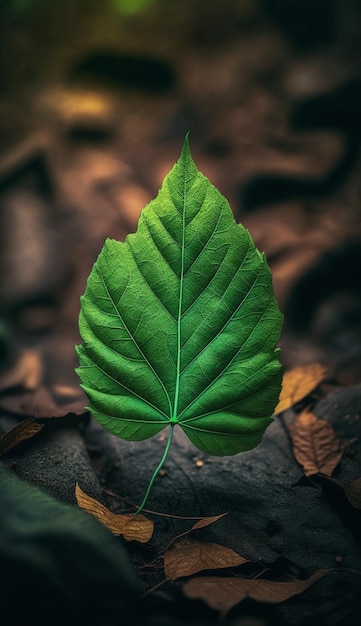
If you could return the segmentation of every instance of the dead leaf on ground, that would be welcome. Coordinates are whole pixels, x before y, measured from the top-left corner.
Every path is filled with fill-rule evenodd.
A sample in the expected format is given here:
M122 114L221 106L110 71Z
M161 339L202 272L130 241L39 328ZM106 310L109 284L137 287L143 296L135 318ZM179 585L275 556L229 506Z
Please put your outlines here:
M248 562L246 558L238 554L233 550L219 544L202 542L187 539L178 543L166 551L164 555L164 569L166 578L173 581L179 578L189 576L204 570L225 568L238 566Z
M186 536L190 533L196 530L202 529L214 523L229 513L227 512L214 516L204 517L200 519L189 529L181 533L172 539L170 543L168 544L168 548L176 541L182 537Z
M34 419L29 418L22 421L9 431L0 437L0 456L4 454L8 451L16 446L20 443L32 437L37 433L43 428L43 424L38 424Z
M342 450L331 425L324 420L318 418L311 412L304 410L297 418L294 423L290 428L290 435L292 440L294 456L303 469L306 476L318 474L323 474L327 476L331 476L342 457Z
M184 584L183 589L184 594L189 598L196 599L202 599L210 607L221 612L223 616L233 607L246 598L250 598L259 602L268 603L280 603L294 596L302 593L319 579L331 570L317 570L311 577L306 580L296 580L288 582L278 582L261 579L243 579L232 577L200 577L189 580Z
M21 387L26 390L31 391L36 389L41 382L43 374L43 365L40 353L38 351L29 349L22 352L13 367L2 374L0 378L0 393L17 387Z
M150 520L141 514L137 515L131 514L114 514L106 507L96 500L87 495L77 484L75 493L78 506L82 508L97 519L116 535L122 535L127 541L136 541L141 543L145 543L149 542L153 534L154 528L154 523Z
M274 412L276 415L290 408L305 397L316 388L319 383L324 379L327 371L326 367L318 363L314 363L303 366L297 367L289 371L286 371L283 377L282 386L279 402Z
M191 528L188 532L192 532L192 531L207 527L208 526L214 523L229 513L226 512L215 516L204 517L196 522Z
M330 477L326 478L338 486L341 487L350 503L354 508L361 509L361 478L355 480L350 483L342 480Z

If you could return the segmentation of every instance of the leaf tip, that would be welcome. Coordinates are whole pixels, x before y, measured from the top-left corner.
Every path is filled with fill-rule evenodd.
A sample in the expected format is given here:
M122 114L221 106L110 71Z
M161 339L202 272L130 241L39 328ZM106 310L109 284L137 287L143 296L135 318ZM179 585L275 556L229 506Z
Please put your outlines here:
M185 136L181 153L181 157L179 158L186 158L191 156L190 147L190 143L189 139L190 135L190 130L188 130L185 135Z

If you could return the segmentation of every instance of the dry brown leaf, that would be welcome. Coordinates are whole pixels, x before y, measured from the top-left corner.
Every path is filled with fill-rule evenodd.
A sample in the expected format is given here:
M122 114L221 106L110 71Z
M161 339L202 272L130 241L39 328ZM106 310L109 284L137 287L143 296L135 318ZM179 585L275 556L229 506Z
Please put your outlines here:
M294 455L299 464L303 467L305 475L309 476L320 473L330 477L342 456L342 450L331 425L324 420L319 419L311 412L305 410L299 415L290 429Z
M221 612L224 615L233 607L246 598L250 598L259 602L270 603L280 603L294 596L302 593L315 582L331 570L318 570L311 577L306 580L297 580L289 582L278 582L261 579L247 579L215 577L200 577L189 580L184 584L183 589L184 594L189 598L196 599L202 599L210 607Z
M9 450L13 448L25 440L29 439L37 433L43 428L43 424L38 424L35 420L31 418L27 418L18 424L8 432L0 437L0 456L4 454Z
M290 408L309 394L325 377L327 371L326 367L318 363L314 363L303 366L297 367L289 371L286 371L283 377L282 386L279 402L274 412L276 415Z
M219 515L215 516L204 517L196 522L191 528L188 532L189 532L203 528L204 528L214 523L226 515L227 515L227 512Z
M164 557L164 570L167 579L173 580L194 574L204 570L213 569L218 569L239 566L249 561L246 558L241 556L231 549L215 543L209 543L190 540L190 538L176 544L165 552Z
M170 543L168 544L168 548L176 541L182 537L186 536L193 531L201 529L206 527L214 523L229 513L227 512L214 516L204 517L200 519L189 529L181 533L172 539Z
M154 523L143 515L125 514L114 514L106 507L96 500L87 495L77 484L75 493L78 506L84 509L90 514L96 518L116 535L121 535L129 541L136 541L141 543L145 543L149 542L153 534L154 528Z
M346 483L348 482L338 479L328 477L328 481L329 480L337 485L342 488L347 498L350 503L354 508L361 509L361 478L357 479L350 483Z
M0 379L0 391L5 391L17 387L21 387L24 389L29 391L34 390L39 386L43 375L43 365L40 353L38 351L29 349L22 352L14 366L3 374Z

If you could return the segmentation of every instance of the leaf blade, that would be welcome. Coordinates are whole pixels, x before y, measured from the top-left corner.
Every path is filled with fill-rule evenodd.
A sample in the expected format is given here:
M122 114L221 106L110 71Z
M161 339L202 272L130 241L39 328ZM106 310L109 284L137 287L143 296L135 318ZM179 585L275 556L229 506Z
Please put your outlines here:
M277 345L283 320L273 293L271 274L264 255L257 250L247 230L236 222L227 201L195 167L186 138L180 158L165 179L157 197L143 209L136 233L129 235L123 243L107 239L89 278L81 304L79 327L83 342L78 348L80 365L78 372L93 416L112 432L125 439L140 440L152 436L168 425L179 424L192 442L204 452L219 455L235 454L259 444L279 396L281 380L281 369Z

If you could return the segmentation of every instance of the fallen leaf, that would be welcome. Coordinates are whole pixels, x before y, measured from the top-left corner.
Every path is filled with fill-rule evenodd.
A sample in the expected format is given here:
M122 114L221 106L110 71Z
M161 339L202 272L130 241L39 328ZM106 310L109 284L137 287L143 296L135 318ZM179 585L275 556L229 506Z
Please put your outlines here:
M36 389L40 384L43 374L43 366L40 353L38 351L29 349L22 352L15 364L12 368L3 373L0 379L0 391L3 392L16 387L21 387L26 390L30 391Z
M141 543L145 543L149 542L153 534L154 528L154 523L143 515L125 514L114 514L106 507L96 500L87 495L77 484L75 493L78 506L84 509L90 514L96 518L116 535L121 535L129 541L136 541Z
M324 420L319 419L311 412L304 410L297 418L294 423L290 428L290 434L292 441L294 455L299 464L303 467L305 475L309 476L320 473L330 477L342 456L342 450L331 425Z
M182 537L187 536L191 532L204 528L214 523L229 513L227 512L214 516L204 517L200 519L189 529L181 533L172 539L170 543L168 544L168 548L176 541Z
M350 503L354 508L361 509L361 478L357 479L351 483L338 479L333 478L331 477L327 477L330 481L342 488L347 498Z
M318 363L314 363L303 366L297 367L284 373L279 401L274 413L278 414L290 408L309 394L324 378L327 371L326 367Z
M214 543L209 543L190 540L187 539L176 544L165 552L164 557L164 570L167 579L173 580L194 574L204 570L225 568L239 566L249 561L227 547Z
M331 570L318 570L311 577L306 580L297 580L289 582L278 582L261 579L249 579L214 577L201 577L192 579L186 582L183 587L183 592L188 598L197 599L202 599L210 607L221 612L223 616L233 607L246 598L250 598L259 602L270 603L280 603L294 596L302 593L315 582Z
M203 528L208 526L214 523L226 515L227 515L227 512L214 516L204 517L196 522L191 528L188 532L189 532Z
M38 424L35 420L31 418L27 418L18 424L8 432L0 437L0 456L4 454L8 451L16 446L23 441L29 439L37 433L43 428L43 424Z

